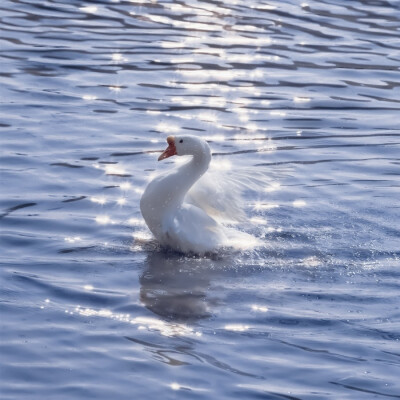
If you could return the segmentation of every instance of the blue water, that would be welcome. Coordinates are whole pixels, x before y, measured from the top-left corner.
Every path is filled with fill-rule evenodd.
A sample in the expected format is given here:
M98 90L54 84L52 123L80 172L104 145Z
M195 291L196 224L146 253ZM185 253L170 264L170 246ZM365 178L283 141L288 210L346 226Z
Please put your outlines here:
M400 2L396 0L244 1L64 1L3 0L1 4L1 246L1 399L297 399L377 399L400 398L400 188ZM264 179L246 198L249 232L262 240L263 246L255 251L229 252L201 259L163 251L150 241L138 207L142 190L155 171L173 167L173 162L156 163L169 134L195 134L208 140L218 163L229 174L239 170Z

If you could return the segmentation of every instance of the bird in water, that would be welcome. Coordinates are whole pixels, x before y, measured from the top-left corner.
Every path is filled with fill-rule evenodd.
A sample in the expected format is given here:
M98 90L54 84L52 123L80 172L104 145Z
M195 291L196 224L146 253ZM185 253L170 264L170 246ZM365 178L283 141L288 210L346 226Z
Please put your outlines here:
M190 135L181 136L167 136L168 146L159 157L158 162L173 156L192 156L188 161L159 175L148 184L140 200L140 208L144 219L151 232L162 246L184 253L204 254L217 252L220 248L245 248L254 247L257 241L255 237L228 226L222 222L240 219L245 216L238 202L238 183L231 180L218 178L207 174L212 157L210 146L204 139Z

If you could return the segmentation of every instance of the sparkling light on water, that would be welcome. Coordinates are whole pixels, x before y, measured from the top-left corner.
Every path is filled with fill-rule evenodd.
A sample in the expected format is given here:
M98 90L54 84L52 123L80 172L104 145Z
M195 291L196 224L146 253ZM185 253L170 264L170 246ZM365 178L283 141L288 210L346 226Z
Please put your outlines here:
M97 98L97 96L88 94L84 95L83 94L82 99L88 101L96 100Z
M105 318L123 323L125 323L136 326L139 331L144 329L152 331L157 331L164 336L190 336L201 337L202 333L184 324L176 323L170 323L156 318L150 317L140 316L132 318L129 313L115 313L109 309L103 308L104 309L99 309L77 306L72 310L74 311L65 310L66 313L75 313L83 317L96 317ZM85 285L85 290L91 291L94 288L90 285Z
M270 203L265 203L257 202L254 204L254 208L256 211L265 210L276 208L280 207L279 206L278 204Z
M109 216L105 215L100 215L95 218L96 222L101 225L105 225L113 223L113 222Z
M266 312L268 311L268 308L266 306L262 306L254 304L254 305L251 306L251 308L253 311Z
M302 200L296 200L292 202L293 206L297 208L304 207L307 205L306 201Z
M246 331L250 328L248 325L240 324L229 324L225 325L224 329L230 331L238 332L242 332Z
M106 165L105 165L104 169L107 175L125 175L126 173L126 169L120 165L114 164L108 164Z
M276 182L274 182L272 183L263 190L266 192L273 192L279 190L281 187L280 183Z
M138 226L145 225L145 223L143 219L139 218L132 217L128 219L128 224L134 226Z
M180 129L178 125L168 122L161 122L156 125L156 130L160 132L167 133L165 134L171 133L175 133L179 132Z
M179 390L181 387L178 383L174 382L170 384L171 389L174 390Z
M294 97L293 100L295 103L306 103L310 101L311 99L307 97Z
M89 13L96 13L98 11L98 7L94 6L87 6L85 7L80 7L79 9L82 11Z
M96 203L103 205L107 203L107 198L104 196L93 196L89 198L90 201Z
M131 189L132 186L130 182L125 182L121 184L120 185L121 190L127 190Z
M150 232L146 231L137 231L132 234L134 240L141 242L145 242L153 238Z
M250 218L250 220L253 224L258 225L265 225L267 224L267 220L265 218L257 217L254 217Z
M74 243L82 240L81 239L79 236L74 236L76 237L66 237L63 239L69 243Z

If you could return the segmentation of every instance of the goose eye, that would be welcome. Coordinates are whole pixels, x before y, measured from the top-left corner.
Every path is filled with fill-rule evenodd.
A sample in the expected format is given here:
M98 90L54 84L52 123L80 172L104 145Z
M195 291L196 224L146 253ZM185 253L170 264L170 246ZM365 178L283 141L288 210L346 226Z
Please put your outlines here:
M183 143L183 139L182 138L179 142L179 143Z

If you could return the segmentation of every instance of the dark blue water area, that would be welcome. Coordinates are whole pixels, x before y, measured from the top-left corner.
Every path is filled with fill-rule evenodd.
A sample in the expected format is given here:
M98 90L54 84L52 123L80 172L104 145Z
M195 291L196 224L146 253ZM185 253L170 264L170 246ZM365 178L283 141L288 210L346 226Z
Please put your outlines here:
M230 1L58 1L4 0L1 5L1 192L0 205L1 243L1 349L0 391L2 399L269 399L400 399L400 69L400 4L398 0ZM240 228L257 237L263 244L254 250L228 250L206 257L179 254L160 248L152 238L140 214L139 201L147 182L158 172L174 167L175 159L156 162L168 135L193 134L208 140L213 152L213 165L231 179L239 175L253 178L244 193L247 221Z

